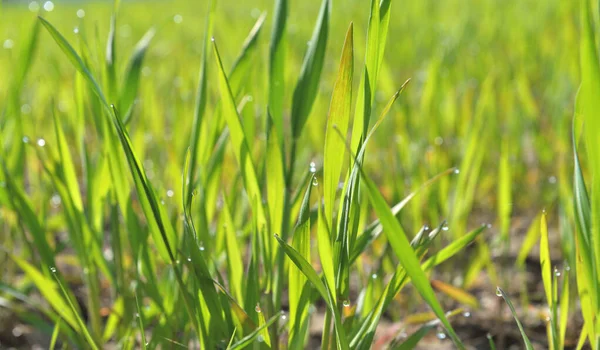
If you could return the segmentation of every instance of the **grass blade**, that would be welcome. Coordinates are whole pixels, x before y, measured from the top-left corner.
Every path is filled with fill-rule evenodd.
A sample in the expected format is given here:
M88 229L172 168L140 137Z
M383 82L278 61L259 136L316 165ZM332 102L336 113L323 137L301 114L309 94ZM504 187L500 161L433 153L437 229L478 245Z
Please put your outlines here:
M329 28L330 0L322 0L319 16L306 52L298 80L293 95L291 116L292 124L292 134L295 140L298 138L308 118L317 94L321 73L323 66Z
M502 296L508 305L515 320L517 324L527 350L533 350L533 347L528 337L525 332L521 323L519 320L513 305L509 298L503 290L499 287L497 287L497 295Z

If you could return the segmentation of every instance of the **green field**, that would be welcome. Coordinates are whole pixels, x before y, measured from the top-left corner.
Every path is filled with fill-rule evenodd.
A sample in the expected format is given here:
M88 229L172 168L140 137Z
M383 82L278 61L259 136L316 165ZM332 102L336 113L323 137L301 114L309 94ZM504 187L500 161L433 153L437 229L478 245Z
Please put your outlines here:
M80 2L0 1L0 348L199 348L306 349L551 348L600 348L600 118L599 3L591 0L428 0L406 1L382 0L116 1Z

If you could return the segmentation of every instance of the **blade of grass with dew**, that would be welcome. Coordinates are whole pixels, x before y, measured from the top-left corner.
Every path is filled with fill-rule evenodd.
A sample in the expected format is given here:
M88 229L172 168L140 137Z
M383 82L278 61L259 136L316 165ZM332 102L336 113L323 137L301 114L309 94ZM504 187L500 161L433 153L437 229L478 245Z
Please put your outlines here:
M85 322L79 314L79 313L72 301L70 295L60 281L60 279L56 273L55 269L53 272L55 280L58 286L62 292L63 296L66 301L69 308L77 321L79 332L81 332L88 343L87 345L93 350L99 350L99 347L95 340L90 333L86 326Z
M433 320L423 325L416 331L409 336L405 341L401 343L396 345L390 343L390 349L399 350L410 350L415 348L425 335L426 335L433 329L440 324L440 320ZM451 317L461 313L463 309L457 309L447 313L448 317Z
M330 4L330 0L322 0L319 15L310 41L306 52L304 58L300 73L293 95L291 115L292 127L292 135L294 140L298 138L307 120L317 95L318 88L324 61L329 29Z
M65 300L59 291L56 282L50 278L46 276L38 269L24 260L12 254L8 253L7 254L31 280L38 289L44 298L63 320L75 329L79 328L77 317L71 308L70 309ZM56 268L53 266L49 266L50 271L51 270Z
M551 309L553 300L552 295L552 278L551 263L549 247L547 221L545 212L543 212L541 216L540 223L540 265L542 273L542 279L547 303Z
M139 328L141 340L141 345L142 349L146 349L148 344L146 341L145 329L144 324L144 315L140 307L139 300L137 294L138 293L134 293L136 308L137 310L136 317L138 321Z
M77 54L73 48L60 33L55 27L42 17L38 16L38 18L47 30L77 71L79 71L92 88L92 90L99 98L107 112L110 112L110 108L100 87L90 72L88 68Z
M398 265L389 283L373 308L366 317L351 341L351 348L367 349L370 348L374 337L376 328L383 313L387 308L392 300L410 280L405 271L402 265ZM439 252L434 255L420 266L426 272L450 258L460 251L477 237L484 230L485 226L475 230L454 241ZM422 242L420 238L424 232L423 230L417 234L411 243L411 247L416 250L421 258L427 246L432 240Z
M350 262L353 263L366 249L383 231L379 218L370 223L358 238L355 245L354 250L351 256ZM407 196L400 202L392 207L392 212L396 217L408 203L413 198L419 193L440 179L455 172L456 168L451 168L438 174L427 181L414 191Z
M123 87L120 91L120 95L118 105L118 110L123 111L127 116L131 116L131 110L134 104L134 100L138 94L142 64L150 43L156 32L155 28L150 28L144 35L136 45L128 63L123 83ZM123 123L127 124L129 120L126 118Z
M193 303L189 300L189 296L180 271L177 265L173 249L177 248L176 237L171 225L167 218L164 207L160 206L157 201L155 193L151 186L143 169L132 148L131 142L117 111L113 105L113 120L120 139L123 150L125 152L136 187L139 199L158 250L164 260L171 264L177 280L189 317L193 319L195 314L192 308ZM196 322L192 322L197 335L200 336L201 332L199 326Z
M190 139L190 167L186 181L189 185L188 192L183 194L186 198L190 197L195 188L197 165L199 149L199 145L206 107L207 97L207 57L210 52L210 45L209 38L212 37L213 25L213 20L216 1L208 0L208 9L206 17L205 31L202 49L203 47L202 56L200 62L199 80L196 95L194 114Z
M348 349L349 347L341 321L341 317L334 301L333 291L329 290L320 278L310 263L299 253L293 248L286 243L276 234L275 237L279 244L290 259L312 284L316 289L327 304L334 316L334 324L338 346L344 349Z
M544 211L541 216L540 227L540 265L543 283L546 299L550 314L549 329L550 346L552 345L556 350L558 345L558 340L556 336L556 326L558 321L556 318L556 309L554 288L556 287L555 278L552 273L550 251L549 246L547 222L546 214Z
M288 296L289 311L291 316L289 322L289 337L288 344L290 349L301 349L305 346L304 342L306 335L309 314L308 311L309 301L307 297L303 292L308 281L303 272L293 266L289 266L288 279L288 288L289 298ZM301 208L292 238L292 246L305 260L310 261L311 257L310 250L310 228L311 224L310 217L310 201L312 186L312 179L306 189Z
M277 313L268 320L254 331L243 338L238 342L232 345L229 349L233 350L236 349L243 349L250 345L258 336L262 334L265 330L276 322L281 316L281 312Z
M133 151L130 139L116 109L114 111L114 121L122 146L127 158L138 194L140 203L147 220L148 225L159 254L165 262L175 262L174 250L177 246L177 239L169 220L165 221L166 216L165 209L159 205L154 192L142 166L137 157Z
M402 227L393 214L376 186L372 181L364 172L360 163L358 161L357 165L365 185L371 203L375 211L381 222L389 242L400 262L406 271L407 275L411 277L413 284L419 293L437 316L445 327L456 346L462 349L464 346L448 321L439 302L436 297L427 277L421 268L418 260L410 244ZM383 119L380 119L362 144L360 153L363 153L369 138L377 128ZM355 163L360 158L355 157ZM343 135L339 134L342 139L344 139Z
M520 321L519 320L513 305L510 299L503 290L499 287L497 287L497 295L502 296L505 301L508 305L515 320L517 324L527 350L533 350L533 347L528 337L525 332L523 327Z

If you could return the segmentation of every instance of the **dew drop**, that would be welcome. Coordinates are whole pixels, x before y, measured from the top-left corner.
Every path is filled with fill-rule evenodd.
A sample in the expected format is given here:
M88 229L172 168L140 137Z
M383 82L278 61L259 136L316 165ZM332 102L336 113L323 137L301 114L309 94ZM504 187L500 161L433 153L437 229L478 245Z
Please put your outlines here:
M37 145L40 147L44 147L46 145L46 141L42 138L39 138L37 141Z
M214 35L212 38L211 36L211 41L214 42L215 42L215 40Z
M570 271L571 269L569 265L566 265L564 268L565 271Z
M312 185L314 186L318 186L319 182L318 184L318 180L315 176L312 181Z
M441 340L443 340L447 338L447 335L443 332L438 332L436 335L437 338Z
M32 110L30 105L28 104L23 104L20 109L22 114L30 114Z
M458 168L454 170L454 174L459 174L460 172L460 171Z
M50 271L53 273L57 273L55 272L57 271L55 267L50 267Z
M25 136L22 138L22 142L26 144L29 143L29 139L30 141L29 137Z
M166 203L164 202L166 201L162 200L160 201L161 205L164 205Z
M497 287L496 291L496 295L499 297L501 297L503 293L502 292L501 288L499 287Z
M180 14L176 14L173 18L174 23L178 24L182 23L183 19L183 18Z
M372 279L377 279L378 277L379 276L375 273L374 272L371 276Z
M139 313L135 313L135 317L138 318L140 317L140 314Z
M3 44L3 48L6 49L12 49L14 46L14 41L10 39L6 39Z
M315 162L310 162L309 167L309 171L314 174L315 172L316 174L316 166Z
M82 271L84 275L89 275L89 270L86 266Z
M204 251L205 249L204 245L202 241L200 241L199 244L199 249L200 251Z
M423 228L424 231L429 231L429 229L430 229L428 225L425 225Z
M171 197L170 198L174 196L174 191L170 189L168 190L167 191L167 197Z
M259 303L257 303L255 307L255 311L258 313L261 313L262 311Z
M346 299L346 300L343 301L343 306L347 308L348 307L350 307L350 301Z
M437 146L441 146L442 145L444 141L443 138L438 136L439 137L436 137L434 141Z
M39 5L37 1L31 1L28 6L28 8L31 12L35 12L39 11L40 6Z
M193 261L192 260L191 257L188 257L187 260L189 262Z
M58 194L53 194L50 200L51 204L51 205L53 208L57 208L61 203L61 198Z
M262 335L258 335L257 337L257 341L260 342L264 342L264 337Z
M54 7L54 3L51 1L46 1L43 6L44 10L47 10L45 11L49 12L53 11Z
M77 10L76 14L78 18L82 18L85 17L85 11L82 9L78 9L80 10Z
M556 277L560 277L561 276L561 272L558 270L559 269L555 267L554 270L554 274Z
M284 313L282 313L281 318L282 322L283 321L287 320L287 315Z
M23 331L21 327L19 326L17 326L12 329L12 335L17 338L21 336L23 333Z
M73 32L76 34L80 33L79 32L79 28L76 26L75 28L74 26Z
M464 313L463 311L463 316L467 318L471 317L471 313L469 311L465 311Z
M449 229L450 228L446 225L442 226L442 228L443 231L448 231Z
M491 340L492 339L492 335L489 333L487 333L486 336L488 340Z
M550 176L548 179L548 182L551 184L556 184L557 180L558 179L554 176Z
M492 228L492 224L489 223L485 226L489 229L491 229Z

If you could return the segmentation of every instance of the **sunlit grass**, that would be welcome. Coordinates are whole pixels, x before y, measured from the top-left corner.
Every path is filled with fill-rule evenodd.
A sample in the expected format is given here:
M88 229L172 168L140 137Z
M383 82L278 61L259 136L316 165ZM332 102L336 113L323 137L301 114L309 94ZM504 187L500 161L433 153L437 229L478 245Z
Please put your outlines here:
M476 309L483 305L477 298L504 296L528 345L527 331L519 319L529 299L527 288L509 290L512 267L520 271L538 239L547 314L538 321L548 329L548 346L554 349L565 347L569 308L583 312L584 324L580 342L598 345L597 217L599 161L595 109L600 78L592 2L546 1L479 1L466 7L448 2L341 1L256 1L240 4L225 1L53 4L49 2L4 4L1 10L0 93L0 238L4 265L0 301L23 322L43 331L50 345L79 348L118 346L124 348L306 348L313 345L310 327L321 314L320 348L371 348L382 318L398 322L431 310L406 340L397 334L387 344L392 348L411 349L433 329L461 348L465 346L452 322L465 308ZM551 242L559 242L565 268L552 265ZM571 121L580 68L582 79L571 141ZM497 254L516 257L515 267L497 264ZM532 222L526 235L515 231L514 222ZM583 19L580 39L578 15ZM508 295L522 291L521 299Z

